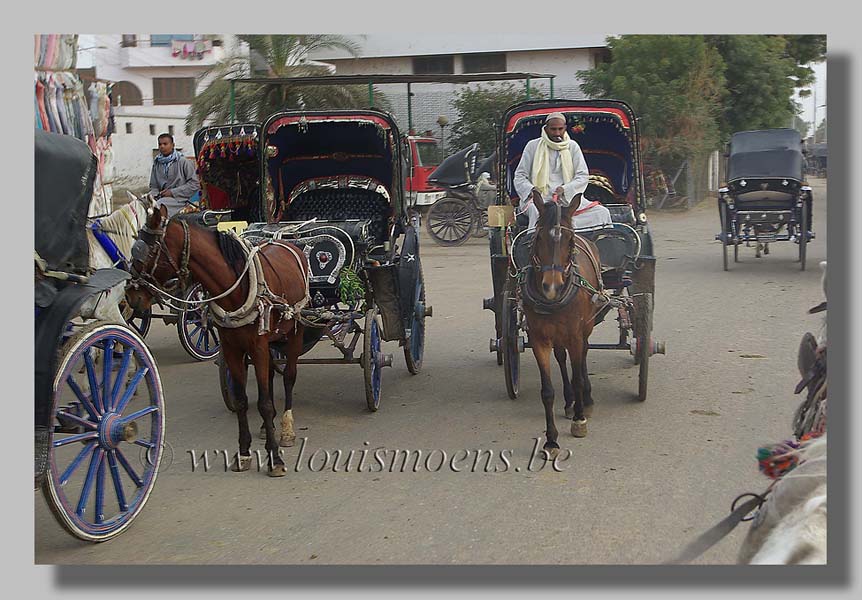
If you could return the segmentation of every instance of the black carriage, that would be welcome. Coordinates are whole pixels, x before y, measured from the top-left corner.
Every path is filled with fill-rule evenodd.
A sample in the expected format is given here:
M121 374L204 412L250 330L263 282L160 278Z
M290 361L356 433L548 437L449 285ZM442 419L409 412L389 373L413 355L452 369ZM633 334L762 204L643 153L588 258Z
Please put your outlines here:
M475 143L445 158L428 177L428 183L446 190L446 195L432 203L425 216L426 230L434 242L443 246L459 246L466 242L471 236L480 237L487 235L487 207L493 200L493 193L490 198L480 189L479 177L483 172L493 173L495 158L494 154L482 160L478 155L479 145Z
M301 312L305 327L303 353L310 351L323 337L329 340L341 356L299 359L300 364L360 364L364 371L366 404L372 412L379 408L382 368L392 364L392 355L383 352L382 341L398 341L403 350L408 370L415 375L421 369L424 355L425 319L433 312L425 304L425 288L419 253L418 232L405 211L403 185L408 166L402 154L402 140L392 116L378 111L293 111L274 114L257 130L262 150L257 163L257 176L233 174L242 193L229 195L226 209L231 218L221 226L233 228L253 244L274 238L292 242L301 248L310 262L310 306ZM227 367L218 360L224 400L229 409L235 410ZM202 179L207 187L212 185L206 166L201 167ZM272 347L277 368L284 368L277 346Z
M584 197L599 202L610 211L613 224L587 229L578 229L576 233L595 242L600 252L603 285L612 299L596 316L596 324L600 323L612 309L616 309L619 332L618 343L590 343L590 349L616 349L630 351L639 369L638 400L646 400L650 355L665 352L665 343L654 340L652 335L653 301L655 289L655 260L652 238L645 210L645 197L637 118L627 103L611 100L551 100L526 102L512 106L505 113L499 130L498 165L499 180L496 206L490 207L488 216L493 296L484 300L483 308L494 311L496 335L490 341L490 350L504 367L507 392L512 399L518 396L520 355L530 344L524 337L524 320L518 283L529 263L532 232L527 230L527 215L514 216L519 200L512 181L526 142L539 137L547 114L560 111L566 118L569 136L581 146L590 174Z
M739 262L739 245L744 244L748 247L754 244L757 258L769 253L769 243L779 241L789 241L798 244L798 259L801 264L801 270L805 270L807 243L815 237L812 227L812 191L804 179L802 142L798 131L787 128L739 132L732 135L727 155L727 184L719 189L718 205L722 231L715 237L722 245L724 271L729 269L728 247L732 245L734 262Z
M153 487L163 451L164 398L156 363L140 336L126 326L95 320L94 302L129 278L121 269L101 269L89 274L89 251L86 234L87 214L97 168L96 159L86 144L73 137L36 131L35 147L35 487L41 487L51 511L66 530L82 540L98 542L109 540L125 530L142 510Z

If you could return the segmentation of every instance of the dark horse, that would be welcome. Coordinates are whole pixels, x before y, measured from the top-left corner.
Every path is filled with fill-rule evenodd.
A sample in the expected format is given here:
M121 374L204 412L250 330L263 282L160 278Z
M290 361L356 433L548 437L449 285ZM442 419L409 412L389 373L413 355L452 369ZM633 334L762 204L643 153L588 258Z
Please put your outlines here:
M228 327L216 320L221 342L221 352L230 374L233 394L237 400L237 415L239 427L239 453L231 467L233 471L249 470L251 436L247 417L248 399L245 391L247 375L245 356L249 356L254 367L258 390L258 409L263 420L268 460L268 475L279 478L287 473L278 447L293 445L292 391L297 375L297 361L302 349L303 327L293 316L294 308L298 312L308 297L308 265L302 250L285 242L264 243L257 251L261 269L259 275L253 264L248 267L247 251L239 241L228 233L211 231L178 216L168 220L165 207L150 208L147 224L140 232L138 244L144 244L138 250L133 265L134 280L127 294L130 305L141 311L152 305L154 288L163 288L170 279L179 278L182 285L188 277L200 283L212 298L222 295L237 283L232 291L214 302L222 311L244 313L232 315L234 322ZM287 357L284 372L285 404L280 441L276 441L274 419L276 414L272 386L275 371L269 347L270 342L279 342L279 350ZM253 277L259 280L256 289L250 289ZM260 328L261 319L270 326ZM218 309L210 304L211 312Z
M579 195L566 207L554 202L545 204L540 195L534 193L533 201L539 212L539 216L531 256L531 266L522 291L523 303L530 343L541 374L541 393L547 424L545 450L554 458L559 451L558 434L553 413L554 389L551 381L550 364L552 350L560 367L563 380L566 418L573 418L571 432L576 437L584 437L587 433L586 414L591 411L593 402L587 368L588 339L594 326L595 315L600 307L593 303L594 294L601 289L599 252L593 243L575 234L571 228L572 216L579 203ZM570 380L566 365L567 352L571 361L572 375Z

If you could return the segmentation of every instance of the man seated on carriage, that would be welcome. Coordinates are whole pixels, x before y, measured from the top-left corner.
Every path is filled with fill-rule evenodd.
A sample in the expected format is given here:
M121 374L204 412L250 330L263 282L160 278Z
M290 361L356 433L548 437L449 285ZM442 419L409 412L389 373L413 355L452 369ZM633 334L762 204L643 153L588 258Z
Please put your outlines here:
M167 133L162 133L158 138L159 154L154 160L150 178L149 191L152 196L160 198L162 203L167 207L169 217L173 216L189 206L189 201L201 189L194 165L175 149L173 136Z
M541 137L527 142L514 175L514 185L520 199L519 212L528 214L529 220L529 229L534 230L539 214L538 210L532 203L532 195L534 190L539 192L546 203L552 201L555 194L563 206L568 206L573 199L580 196L580 204L573 217L573 229L596 227L612 223L610 211L599 202L592 202L582 196L589 182L589 171L580 146L567 135L565 115L556 111L546 118Z

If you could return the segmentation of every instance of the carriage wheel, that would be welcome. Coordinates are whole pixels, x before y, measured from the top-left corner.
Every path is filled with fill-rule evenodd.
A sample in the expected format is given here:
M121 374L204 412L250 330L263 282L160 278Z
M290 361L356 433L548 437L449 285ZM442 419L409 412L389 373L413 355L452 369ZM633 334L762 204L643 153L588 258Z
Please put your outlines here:
M220 344L217 330L208 317L209 309L207 305L202 305L195 308L189 308L183 311L177 324L178 337L183 347L189 355L199 361L211 360L219 354ZM198 301L203 300L205 296L203 288L199 283L193 286L186 295L185 299L191 301Z
M501 341L503 358L504 374L508 396L512 399L517 399L519 391L519 376L520 358L518 316L517 307L511 292L506 291L503 296L501 316L502 320L502 332Z
M163 437L165 418L163 389L154 359L142 339L132 329L112 324L97 323L82 330L60 348L59 367L54 381L48 467L43 489L49 507L61 525L79 539L96 542L109 540L124 531L142 510L154 485L164 448Z
M436 243L443 246L459 246L466 242L475 226L474 222L475 218L471 206L465 201L449 197L444 197L434 203L430 208L426 220L426 228L429 234Z
M807 206L803 203L801 219L801 231L799 239L799 260L801 264L801 270L806 271L806 261L809 225L808 220Z
M145 338L150 329L152 317L152 309L147 309L144 311L136 311L131 308L125 300L121 300L120 309L123 317L129 327L136 331L141 338Z
M218 356L215 361L219 368L219 382L223 401L227 409L231 412L237 412L237 403L232 386L232 378L226 363L222 357ZM247 355L244 364L247 371L248 359Z
M727 219L727 208L723 204L721 214L721 222L722 232L721 236L723 259L723 270L728 272L728 237L729 235ZM736 259L737 244L734 245L735 259Z
M408 369L411 374L417 374L421 371L424 355L425 333L426 312L424 278L422 270L420 268L417 280L416 300L411 317L411 334L405 342L404 349L404 354Z
M648 375L649 359L652 352L653 297L651 293L645 293L634 296L634 326L635 330L637 363L639 367L638 384L638 400L642 402L647 399Z
M363 351L361 362L364 372L366 402L370 411L375 412L379 409L381 383L381 370L384 363L384 356L381 349L380 327L377 308L371 308L366 313L365 317L363 343Z

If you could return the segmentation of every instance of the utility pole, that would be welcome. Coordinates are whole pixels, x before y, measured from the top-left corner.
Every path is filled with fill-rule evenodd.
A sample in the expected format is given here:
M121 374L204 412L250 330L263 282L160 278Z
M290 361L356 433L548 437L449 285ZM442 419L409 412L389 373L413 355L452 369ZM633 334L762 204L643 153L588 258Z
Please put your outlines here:
M813 143L817 143L816 134L816 129L817 125L816 116L817 111L816 88L816 80L812 87L813 87L813 126L812 131L813 131L812 135Z

